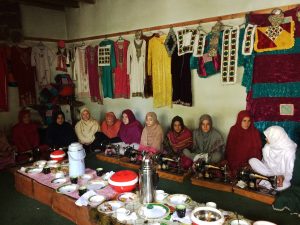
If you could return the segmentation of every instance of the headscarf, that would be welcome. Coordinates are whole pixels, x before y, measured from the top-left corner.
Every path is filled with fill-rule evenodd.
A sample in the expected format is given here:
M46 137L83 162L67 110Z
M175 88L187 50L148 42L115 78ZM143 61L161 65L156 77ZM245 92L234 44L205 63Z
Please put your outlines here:
M262 159L262 152L261 150L262 146L261 137L258 130L254 127L252 118L249 111L243 110L238 113L237 119L235 125L231 127L227 140L225 156L228 161L229 166L232 172L232 175L235 176L236 172L242 167L247 165L250 158L255 158ZM242 121L245 117L249 117L251 119L251 123L248 129L243 129L241 125Z
M77 135L80 142L80 143L85 144L91 144L95 139L95 133L100 130L99 129L100 127L98 122L90 116L90 118L88 121L84 121L82 118L82 114L84 111L88 111L90 113L89 109L85 107L80 110L80 112L81 120L77 122L76 126L75 127L75 131Z
M163 131L157 119L157 115L153 112L148 112L146 115L145 119L147 119L147 117L151 117L152 118L154 122L153 125L149 126L145 125L145 126L142 133L141 140L140 144L144 146L148 146L153 148L159 151L162 150L163 135Z
M117 137L121 124L121 121L117 119L116 118L115 114L112 112L107 112L104 120L101 125L101 130L107 137L112 138ZM113 125L109 126L106 121L107 121L108 118L111 118L113 121Z
M284 175L287 171L287 167L291 166L286 164L294 164L295 155L297 144L290 139L285 131L282 127L278 126L272 126L263 131L269 143L266 143L263 149L263 161L271 170L275 172L275 175ZM290 159L289 162L286 162L287 157Z
M186 148L189 149L191 148L193 143L192 140L192 133L189 129L185 127L183 120L180 116L176 116L172 119L171 126L171 131L168 132L167 136L171 145L172 149L175 151L182 150ZM179 122L182 128L182 129L179 133L175 132L174 127L174 123L178 121Z
M47 129L47 144L51 147L59 148L60 147L66 147L70 145L72 143L77 141L77 138L73 128L69 123L64 121L61 125L57 123L57 119L59 115L62 115L65 121L65 116L63 112L62 111L58 111L53 114L53 118L52 122Z
M212 120L211 116L207 114L204 114L200 117L199 122L199 128L193 131L193 148L196 153L208 153L208 162L218 163L223 157L224 147L224 141L222 136L217 130L213 128L212 124ZM201 125L204 120L208 120L210 124L210 130L207 132L203 132L201 126Z
M125 114L126 114L129 120L129 122L128 124L124 124L122 121L121 126L118 135L121 139L121 140L127 144L138 143L140 143L141 136L143 128L143 127L139 121L137 121L132 111L128 109L127 109L122 112L122 117L124 113Z
M23 121L24 116L28 114L30 114L30 110L22 109L19 113L18 117L19 121L13 128L13 141L15 145L16 145L19 152L27 151L39 146L39 139L38 128L37 124L34 123L30 121L27 125Z

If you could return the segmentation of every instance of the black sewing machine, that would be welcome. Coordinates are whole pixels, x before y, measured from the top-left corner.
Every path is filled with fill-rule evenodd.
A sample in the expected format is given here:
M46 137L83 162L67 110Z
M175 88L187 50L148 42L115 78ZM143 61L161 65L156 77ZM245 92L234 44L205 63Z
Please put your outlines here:
M247 186L249 188L256 191L259 190L258 181L263 180L269 181L271 185L274 190L278 189L277 188L277 176L266 176L256 173L253 171L249 169L243 169L239 172L238 177L239 181L243 181Z
M181 157L179 156L171 157L166 155L160 154L158 154L154 156L154 159L157 165L158 165L158 169L164 171L177 174L181 174L183 173L183 169L181 167Z
M209 164L202 160L198 160L200 161L195 162L193 166L193 169L196 174L197 177L200 178L216 180L220 180L226 183L230 182L229 175L228 167L226 163L224 166L218 166L211 164Z
M120 145L108 144L107 144L105 148L105 151L104 152L106 156L115 156L119 157L120 155Z

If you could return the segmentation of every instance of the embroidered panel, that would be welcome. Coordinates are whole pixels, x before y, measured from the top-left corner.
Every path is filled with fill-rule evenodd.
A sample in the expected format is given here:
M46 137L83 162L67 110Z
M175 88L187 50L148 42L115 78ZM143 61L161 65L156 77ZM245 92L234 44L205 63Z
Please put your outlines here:
M101 47L98 48L98 66L110 66L110 56L111 46L109 45Z
M169 31L165 41L164 44L168 53L169 56L171 57L177 45L177 40L176 35L173 28L171 27Z
M253 51L254 42L254 38L257 25L248 24L245 30L242 46L242 54L245 55L251 55Z
M178 54L179 56L183 55L187 53L193 53L193 50L195 42L197 31L196 29L189 29L185 28L187 29L178 30L177 33Z
M194 48L193 56L198 57L204 56L203 55L205 47L205 43L206 37L207 35L203 33L199 33L199 35L197 35L197 36Z

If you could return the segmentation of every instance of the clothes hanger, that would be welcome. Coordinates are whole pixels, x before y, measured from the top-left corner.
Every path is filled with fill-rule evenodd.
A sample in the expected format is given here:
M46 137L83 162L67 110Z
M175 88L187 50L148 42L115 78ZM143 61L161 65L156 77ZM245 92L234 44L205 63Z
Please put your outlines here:
M117 41L118 42L123 42L124 40L124 38L120 35Z
M207 34L207 32L203 29L201 25L199 24L197 28L195 28L199 31L197 32L201 32Z

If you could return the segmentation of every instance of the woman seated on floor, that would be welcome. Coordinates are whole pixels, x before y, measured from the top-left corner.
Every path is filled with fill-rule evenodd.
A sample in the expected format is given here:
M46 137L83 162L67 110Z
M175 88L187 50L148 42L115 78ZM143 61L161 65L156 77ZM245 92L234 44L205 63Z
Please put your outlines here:
M54 113L53 117L52 124L49 125L47 129L47 137L46 139L48 146L54 149L62 148L67 149L70 144L74 142L77 142L77 137L73 128L69 123L65 121L65 116L63 112L59 111Z
M224 141L222 136L213 126L211 115L205 114L200 117L199 128L193 131L193 146L192 153L188 150L184 150L184 154L195 161L202 160L208 163L219 163L223 159L224 151Z
M38 157L43 157L43 158L47 157L47 146L43 145L40 146L40 139L38 129L38 124L35 123L31 121L30 111L25 109L22 109L19 113L19 122L13 127L12 134L13 142L16 147L17 147L17 151L16 162L19 163L25 163L34 159L36 153L37 158Z
M84 148L89 151L95 150L96 148L100 148L106 140L106 139L105 135L101 132L100 131L100 126L98 122L90 116L90 112L88 108L85 107L81 109L80 114L81 119L77 123L75 127L75 131L79 140L80 143L83 144Z
M120 120L116 118L115 114L112 112L107 112L105 116L105 120L101 123L101 130L103 133L103 134L107 136L107 141L111 143L114 143L121 142L121 140L118 136L118 133L120 129L121 123L121 121Z
M266 138L267 143L265 145L262 150L263 157L262 161L256 158L252 158L248 161L250 165L254 171L265 176L277 176L277 190L281 191L287 188L291 185L291 181L293 172L297 144L290 139L285 131L282 127L278 126L271 126L264 131ZM263 180L258 184L270 189L272 185L267 181Z
M261 159L262 155L261 150L262 144L260 135L258 130L254 126L251 119L250 112L243 110L238 113L237 119L235 125L231 127L227 140L226 148L225 153L225 157L228 162L229 167L231 171L231 176L234 178L239 170L243 167L248 166L248 160L253 157L256 158Z
M176 157L179 156L181 159L182 164L181 166L185 169L189 169L192 165L192 159L188 158L182 154L184 150L184 149L191 150L193 145L192 132L186 127L185 126L183 120L180 116L176 116L172 119L171 126L171 130L168 132L166 137L164 141L164 149L170 154Z
M134 144L132 143L138 144L140 143L143 127L139 121L137 120L136 119L132 111L128 109L127 109L122 112L122 121L121 126L119 131L118 136L124 143L129 144Z
M162 145L163 139L163 132L162 128L157 119L157 115L153 112L148 112L146 115L145 122L145 126L142 132L142 133L139 150L145 150L146 152L150 152L154 154L157 153L161 152L163 149Z

